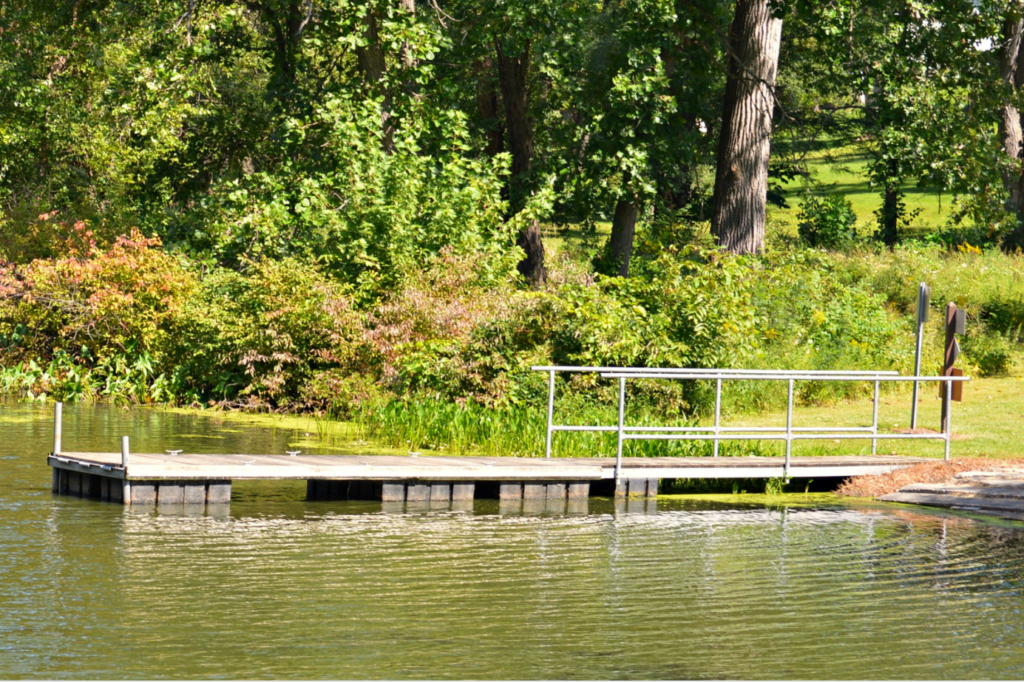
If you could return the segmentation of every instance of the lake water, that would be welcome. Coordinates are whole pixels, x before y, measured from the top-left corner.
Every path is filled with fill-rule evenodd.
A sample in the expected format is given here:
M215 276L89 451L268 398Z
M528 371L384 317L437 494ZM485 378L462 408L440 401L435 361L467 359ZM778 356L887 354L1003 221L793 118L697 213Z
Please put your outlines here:
M478 501L473 512L382 513L379 503L305 502L303 484L237 485L230 511L189 516L51 495L45 456L51 446L51 407L0 402L0 678L1021 678L1024 674L1024 530L1016 526L880 507L740 506L672 499L634 508L593 500L586 515L501 514L496 503ZM65 450L115 450L118 435L129 434L137 451L182 447L194 452L280 452L295 434L152 410L128 411L93 406L66 407Z

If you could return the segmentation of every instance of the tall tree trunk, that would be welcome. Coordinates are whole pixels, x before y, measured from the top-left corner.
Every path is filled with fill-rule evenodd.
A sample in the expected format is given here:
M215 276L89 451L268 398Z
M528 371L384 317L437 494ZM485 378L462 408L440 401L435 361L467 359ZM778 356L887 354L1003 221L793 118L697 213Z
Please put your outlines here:
M487 145L484 150L488 157L494 157L504 149L503 133L499 113L499 98L493 71L493 59L486 57L476 63L477 77L477 98L478 112L483 126L486 132Z
M1002 108L999 126L999 131L1004 152L1012 160L1011 166L1003 175L1004 186L1008 193L1008 209L1024 221L1024 175L1022 165L1022 144L1024 144L1020 113L1014 104L1006 104ZM1024 19L1020 15L1020 9L1009 11L1004 19L1002 38L1003 42L1000 54L1000 77L1015 94L1024 82L1024 68L1020 66L1022 37L1024 33Z
M409 68L416 66L417 61L413 55L411 46L404 40L399 52L399 58L404 67ZM416 12L415 0L399 0L399 5L400 9L414 17Z
M391 94L386 90L380 92L386 71L386 62L385 55L378 31L377 17L374 11L369 9L363 19L365 45L356 48L357 63L364 81L375 93L383 96L381 107L381 144L383 149L389 153L393 150L393 124L391 120Z
M635 228L640 208L639 202L635 199L631 201L620 199L616 204L609 241L609 252L612 259L618 266L617 275L621 277L629 277L629 267L634 245Z
M495 44L499 85L504 105L508 143L512 158L510 185L510 203L513 214L521 210L525 205L529 189L529 175L535 150L532 123L529 117L527 78L530 64L530 46L529 41L520 54L506 54L501 41L496 39ZM517 244L526 251L526 256L517 266L520 273L534 286L540 286L546 279L546 270L544 262L544 251L539 224L535 220L517 236Z
M712 214L712 230L721 246L734 253L753 253L761 251L764 243L767 179L775 85L781 37L782 20L771 17L770 0L737 0L735 15L730 27L728 37L729 55L721 134L719 142Z
M884 191L884 196L882 212L880 224L881 230L881 238L884 244L892 249L899 241L898 224L900 216L899 195L899 188L897 184L887 184Z

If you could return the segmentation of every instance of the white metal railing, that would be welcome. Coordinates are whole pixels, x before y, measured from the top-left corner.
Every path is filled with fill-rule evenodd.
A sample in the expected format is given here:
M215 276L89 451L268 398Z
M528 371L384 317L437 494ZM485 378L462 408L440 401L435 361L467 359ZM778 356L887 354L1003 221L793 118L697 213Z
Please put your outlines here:
M644 368L577 366L533 366L532 370L548 372L549 376L545 457L551 458L553 433L558 431L579 432L617 432L617 447L615 477L617 482L621 471L623 444L626 440L712 440L713 456L718 457L721 441L742 440L766 440L785 441L785 476L789 475L793 441L823 439L871 439L872 454L877 454L877 440L918 439L944 440L944 460L950 459L951 423L950 410L953 383L971 379L963 376L902 376L894 371L798 370L756 370L700 368ZM625 399L626 381L635 379L715 380L716 384L714 423L710 426L630 426L625 423ZM796 381L870 381L874 384L872 425L849 427L795 427L793 423L794 389ZM879 394L881 382L909 382L934 382L947 384L943 394L945 420L940 433L878 433ZM555 374L560 373L598 373L602 378L619 380L617 426L554 424ZM721 426L721 403L723 382L728 380L788 381L786 427L759 427Z

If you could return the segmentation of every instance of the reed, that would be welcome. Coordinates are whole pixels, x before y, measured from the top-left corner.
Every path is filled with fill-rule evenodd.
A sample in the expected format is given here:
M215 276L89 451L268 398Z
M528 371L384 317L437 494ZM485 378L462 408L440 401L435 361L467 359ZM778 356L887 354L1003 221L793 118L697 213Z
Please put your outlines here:
M492 408L472 403L462 404L427 399L391 401L365 407L357 416L354 426L367 438L390 448L407 448L413 452L426 450L457 455L543 457L546 437L546 416L543 410L526 406L515 406ZM552 455L556 457L610 457L616 454L617 444L616 433L556 432L553 437ZM713 445L708 441L630 440L624 444L624 456L637 457L685 456L711 456ZM556 413L556 422L562 424L595 425L614 425L618 419L614 408L588 406L575 408L567 414ZM673 419L643 413L629 416L630 426L693 426L697 421L685 417ZM745 456L766 448L764 443L723 443L721 452L725 456Z

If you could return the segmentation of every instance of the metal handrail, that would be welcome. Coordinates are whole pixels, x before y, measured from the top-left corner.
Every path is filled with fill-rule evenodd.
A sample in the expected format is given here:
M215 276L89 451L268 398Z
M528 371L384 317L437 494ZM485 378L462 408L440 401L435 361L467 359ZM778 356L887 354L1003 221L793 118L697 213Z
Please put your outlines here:
M793 440L836 439L871 439L873 454L877 454L877 440L924 439L944 440L944 460L950 460L951 420L947 418L940 433L879 434L878 429L879 388L882 382L926 382L946 383L943 398L946 416L950 414L953 382L970 381L970 376L903 376L894 371L846 370L758 370L703 368L633 368L577 366L533 366L534 371L549 372L549 386L545 456L550 459L552 450L552 434L557 431L576 432L616 432L618 437L614 480L618 481L621 471L623 444L627 440L713 440L713 456L718 457L720 441L739 440L784 440L786 444L784 475L789 476ZM625 422L625 388L627 379L667 379L714 380L716 384L715 417L713 426L678 426L656 427L628 426ZM870 381L874 384L872 425L860 427L794 427L793 422L794 390L796 381ZM604 379L619 379L618 420L617 426L560 425L554 423L555 376L557 372L580 373L598 373ZM722 386L724 380L783 380L788 382L786 425L777 427L727 427L721 425L721 408Z

